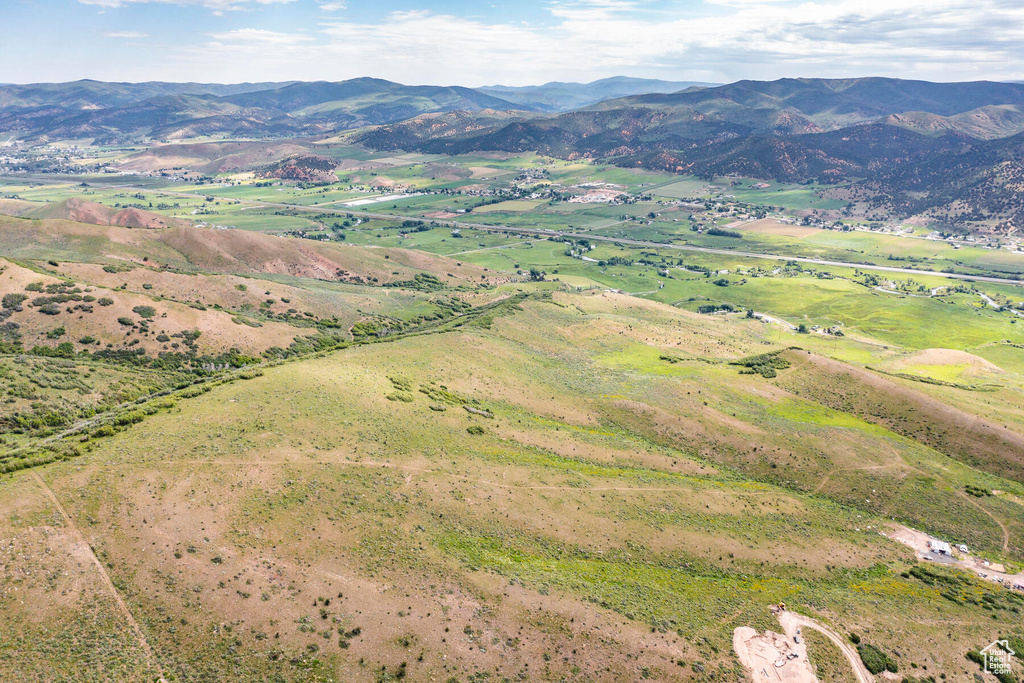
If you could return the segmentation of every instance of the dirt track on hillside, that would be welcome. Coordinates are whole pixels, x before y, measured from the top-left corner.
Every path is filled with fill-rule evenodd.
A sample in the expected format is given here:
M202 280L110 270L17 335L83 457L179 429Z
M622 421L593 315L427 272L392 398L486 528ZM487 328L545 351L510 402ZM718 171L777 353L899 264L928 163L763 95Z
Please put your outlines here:
M810 628L818 631L830 639L840 650L849 662L859 683L873 683L875 679L863 664L858 653L849 642L815 620L793 612L785 610L779 613L779 619L787 635L791 638L795 637L799 628Z

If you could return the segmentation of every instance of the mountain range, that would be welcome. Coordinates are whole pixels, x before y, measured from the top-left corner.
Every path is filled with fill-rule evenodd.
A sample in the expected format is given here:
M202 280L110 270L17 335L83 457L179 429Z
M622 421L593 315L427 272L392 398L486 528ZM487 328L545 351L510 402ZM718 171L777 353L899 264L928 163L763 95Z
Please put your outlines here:
M89 80L71 82L0 86L0 131L27 140L89 138L101 143L153 140L176 140L197 137L288 137L318 135L369 125L393 123L422 114L455 111L488 111L561 112L615 98L642 93L666 93L706 84L617 77L586 83L549 83L542 86L515 87L497 86L475 89L456 86L410 86L374 78L360 78L337 82L302 82L222 84L149 82L141 83L111 83Z
M636 95L656 93L674 93L693 87L713 87L721 84L685 81L670 81L623 77L611 77L584 84L572 82L550 82L543 85L514 87L497 85L478 88L482 91L537 111L560 112L592 105L606 100Z
M613 99L553 117L522 116L511 122L499 120L488 126L486 113L471 117L476 123L470 132L456 135L452 131L467 127L467 116L424 117L368 131L359 138L372 145L401 147L408 144L431 151L465 151L487 149L511 151L538 150L559 154L569 150L591 156L618 156L654 150L683 150L705 144L754 135L784 136L827 132L850 126L881 121L927 134L954 132L980 138L998 138L1024 131L1024 85L986 82L945 84L880 78L857 79L785 79L770 82L744 81L713 88L690 88L677 93L639 95ZM419 130L421 122L432 131L428 137Z
M744 176L790 182L854 183L847 195L900 214L926 212L953 226L968 220L983 220L1010 229L1024 222L1021 149L1024 130L1024 84L995 82L940 83L886 78L745 80L721 86L617 77L585 84L556 82L528 87L409 86L369 77L337 82L252 83L232 85L151 82L135 84L80 81L72 83L0 86L0 134L24 140L89 139L99 143L185 141L196 138L290 139L327 137L346 132L347 140L375 149L454 154L484 151L533 152L562 157L584 158L700 176ZM287 164L287 152L266 160Z
M1024 129L1024 85L992 82L938 83L880 78L855 79L783 79L771 82L743 81L714 88L690 88L677 93L637 95L609 100L555 116L530 114L496 117L488 112L434 113L356 133L355 140L374 148L453 154L490 150L518 153L536 151L555 156L599 159L613 163L702 176L743 176L789 182L854 183L847 196L858 196L871 205L899 215L926 213L953 228L967 221L989 221L1007 230L1024 225L1022 144Z
M356 127L400 121L425 112L457 110L514 109L523 107L468 87L407 86L379 79L361 78L340 82L305 82L233 85L147 83L131 84L84 81L62 84L18 85L0 87L0 131L28 140L89 138L99 143L145 140L174 140L204 136L287 137L323 134Z

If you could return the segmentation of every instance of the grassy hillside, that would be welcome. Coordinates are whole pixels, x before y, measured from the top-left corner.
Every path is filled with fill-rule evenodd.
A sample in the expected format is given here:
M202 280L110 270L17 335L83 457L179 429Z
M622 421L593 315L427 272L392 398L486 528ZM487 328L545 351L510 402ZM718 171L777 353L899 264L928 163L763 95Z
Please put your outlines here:
M742 680L730 646L734 626L772 627L767 605L781 601L899 653L900 660L960 678L970 676L965 651L1019 626L1020 597L972 578L951 594L904 571L915 563L908 550L878 535L891 518L914 522L1001 554L1001 522L1011 530L1006 559L1024 558L1024 531L1008 524L1020 515L1021 484L976 472L930 448L846 413L823 407L783 388L800 367L780 368L776 379L744 373L729 361L775 350L760 326L741 320L713 320L621 294L533 296L445 333L412 336L270 367L248 381L224 384L155 412L139 426L84 442L81 457L0 479L3 534L16 540L25 574L3 574L4 641L25 653L16 666L43 678L75 666L84 680L117 670L123 680L240 677L290 680L569 679ZM105 637L95 625L123 620L92 569L67 564L86 541L93 547L154 654L149 661L139 639ZM983 483L1006 493L969 504L956 493L965 482ZM61 502L74 529L60 516L44 487Z
M1020 249L1007 238L946 238L925 228L846 219L844 204L817 185L695 178L531 154L381 155L334 140L306 146L338 182L255 176L296 153L280 144L179 145L109 152L149 165L193 159L217 177L20 174L3 180L4 204L17 213L90 202L96 216L134 207L190 226L141 228L0 216L0 536L0 679L56 680L485 681L746 681L731 644L738 626L779 630L770 606L782 603L890 656L909 683L943 673L948 681L972 680L978 668L964 656L999 637L1020 638L1024 595L991 580L1024 568L1024 333ZM921 561L893 537L916 530L969 548L979 573ZM820 679L842 681L849 668L828 645L809 641Z

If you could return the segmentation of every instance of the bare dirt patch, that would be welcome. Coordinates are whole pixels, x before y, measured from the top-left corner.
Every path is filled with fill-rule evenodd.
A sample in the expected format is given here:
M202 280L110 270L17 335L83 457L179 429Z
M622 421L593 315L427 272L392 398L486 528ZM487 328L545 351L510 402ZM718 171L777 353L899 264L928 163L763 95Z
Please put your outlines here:
M19 211L17 215L29 218L42 219L59 219L97 225L152 229L189 226L190 222L182 219L172 218L134 207L116 209L105 205L76 198L70 198L61 202L42 205L36 204L34 208Z
M805 648L802 643L796 643L787 636L769 631L759 635L752 627L740 627L734 630L733 647L742 664L751 672L754 681L758 683L819 683L808 662Z

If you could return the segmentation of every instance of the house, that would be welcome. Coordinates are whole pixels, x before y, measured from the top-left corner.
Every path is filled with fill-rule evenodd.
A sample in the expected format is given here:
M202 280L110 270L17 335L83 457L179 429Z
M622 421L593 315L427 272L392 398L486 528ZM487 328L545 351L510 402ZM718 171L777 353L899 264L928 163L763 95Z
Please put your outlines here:
M930 539L928 542L928 547L933 552L947 555L951 555L951 549L948 543L934 539Z

